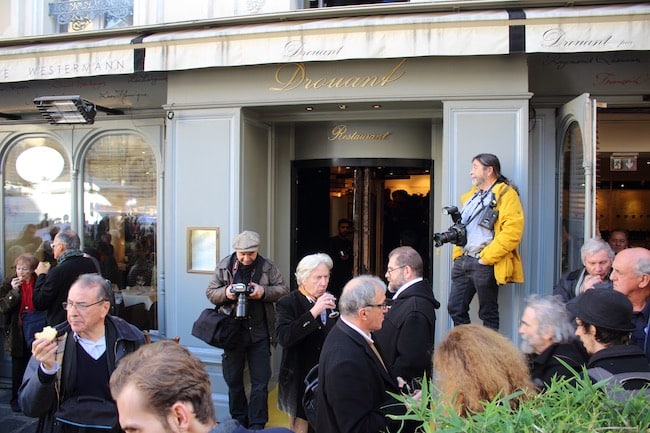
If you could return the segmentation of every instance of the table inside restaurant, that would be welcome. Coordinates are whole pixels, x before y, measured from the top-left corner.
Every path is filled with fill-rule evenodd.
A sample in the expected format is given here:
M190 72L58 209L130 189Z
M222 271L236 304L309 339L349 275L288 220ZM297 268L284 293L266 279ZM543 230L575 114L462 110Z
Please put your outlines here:
M132 324L143 330L146 329L157 329L157 312L155 307L157 304L157 288L150 286L137 286L135 287L127 287L123 290L116 291L115 295L117 310L117 315L123 318Z

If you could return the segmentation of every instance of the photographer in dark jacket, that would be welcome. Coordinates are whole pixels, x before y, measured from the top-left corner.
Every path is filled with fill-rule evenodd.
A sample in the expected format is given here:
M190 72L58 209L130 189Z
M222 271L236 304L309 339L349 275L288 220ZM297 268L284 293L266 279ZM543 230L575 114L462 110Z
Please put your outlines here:
M248 293L241 296L246 296L247 316L240 319L241 344L236 349L223 351L223 374L229 390L229 406L231 417L252 430L262 429L268 420L268 382L271 376L270 353L270 345L275 343L274 337L275 317L275 302L290 291L280 272L273 263L258 254L260 239L259 233L251 231L243 231L234 238L233 243L234 253L221 260L217 267L215 276L208 286L205 294L211 302L234 316L238 295L233 289L233 284L242 284ZM246 397L243 376L246 363L249 369L251 384L250 401Z

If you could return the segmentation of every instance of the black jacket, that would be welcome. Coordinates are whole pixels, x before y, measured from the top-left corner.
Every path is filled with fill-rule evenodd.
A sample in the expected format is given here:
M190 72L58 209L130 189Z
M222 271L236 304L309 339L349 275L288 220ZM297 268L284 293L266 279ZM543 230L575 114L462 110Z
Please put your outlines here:
M62 302L66 301L69 289L81 274L97 273L97 268L92 259L82 256L70 256L64 261L49 270L47 274L42 274L37 277L35 284L33 298L34 307L38 310L47 310L47 325L53 326L66 320L66 313L62 306Z
M587 270L583 267L572 271L570 271L562 275L560 279L553 289L553 295L560 296L565 303L576 297L575 290L577 283L585 271ZM594 285L594 288L602 288L613 289L613 284L608 278L606 281Z
M374 332L373 337L388 368L395 377L400 377L409 382L426 374L427 378L431 378L432 356L434 344L435 324L436 318L435 311L440 305L433 295L431 284L427 280L422 280L405 289L392 303L391 308L385 315L381 330Z
M319 363L319 384L317 392L317 424L315 430L320 433L376 433L384 431L390 426L390 431L397 431L399 423L389 420L386 416L388 412L395 413L404 412L404 408L388 395L387 391L398 393L396 380L384 368L363 337L340 319L328 335L322 350Z
M573 340L566 343L556 343L552 345L539 355L529 355L528 360L532 379L539 389L543 389L550 385L552 376L565 377L573 377L573 373L562 364L560 360L566 363L580 374L584 365L586 365L588 355L584 348L579 340Z
M601 367L613 374L631 372L650 372L650 365L642 349L635 345L614 345L601 350L593 354L590 358L588 362L587 368ZM639 389L647 383L640 381L631 381L626 385L626 389Z
M293 416L297 416L306 419L302 405L302 397L305 389L304 380L310 369L318 363L321 350L327 335L336 323L336 319L327 318L324 326L319 317L315 319L309 311L314 305L296 289L280 299L276 304L276 339L283 349L278 384L278 405L281 410Z

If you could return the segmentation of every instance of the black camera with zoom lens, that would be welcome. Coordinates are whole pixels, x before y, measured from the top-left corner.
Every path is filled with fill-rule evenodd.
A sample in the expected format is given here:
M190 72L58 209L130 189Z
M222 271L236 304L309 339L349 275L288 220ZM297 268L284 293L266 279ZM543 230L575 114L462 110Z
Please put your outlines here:
M442 208L442 213L451 216L453 224L446 232L440 233L434 233L433 238L435 247L440 247L446 243L450 243L463 247L467 242L467 237L466 226L461 221L461 215L456 205Z
M248 297L254 290L253 286L241 283L231 284L230 290L230 294L237 294L237 300L235 318L240 319L246 318L248 315Z

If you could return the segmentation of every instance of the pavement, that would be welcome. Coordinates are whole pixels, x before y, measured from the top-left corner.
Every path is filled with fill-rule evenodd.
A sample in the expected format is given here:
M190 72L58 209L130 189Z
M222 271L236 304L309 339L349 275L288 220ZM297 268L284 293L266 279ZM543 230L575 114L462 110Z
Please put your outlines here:
M17 413L13 412L10 406L11 394L11 384L9 379L0 378L0 431L3 433L35 433L37 425L37 419L24 416L22 413Z

